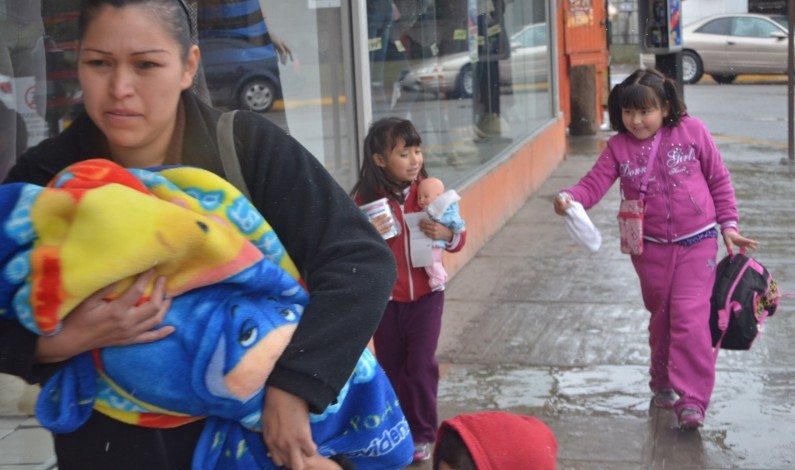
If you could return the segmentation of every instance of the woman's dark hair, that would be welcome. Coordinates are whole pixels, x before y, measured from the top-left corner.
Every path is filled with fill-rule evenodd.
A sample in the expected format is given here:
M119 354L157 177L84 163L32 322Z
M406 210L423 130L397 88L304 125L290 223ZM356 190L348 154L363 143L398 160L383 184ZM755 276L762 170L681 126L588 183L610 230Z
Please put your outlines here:
M622 133L628 132L622 121L622 109L644 109L657 108L664 109L667 102L669 107L668 112L663 121L663 125L667 127L675 127L680 121L686 112L686 106L679 96L674 82L655 69L638 69L611 91L608 98L608 108L610 121L612 129Z
M351 191L351 195L358 198L363 203L371 202L385 196L402 203L403 201L402 190L404 186L403 182L394 181L384 169L376 165L375 158L376 153L386 159L401 138L405 141L405 146L421 146L421 137L411 121L395 117L389 117L378 120L371 125L364 141L364 156L357 182ZM423 163L420 173L421 177L427 177L427 172Z
M448 427L435 446L435 459L433 465L434 470L438 469L441 462L443 461L449 466L457 470L478 470L466 445L460 435L455 429Z
M90 24L105 6L120 8L131 6L139 6L151 9L156 17L160 18L169 34L175 39L180 46L184 60L187 56L189 50L193 43L191 36L191 22L187 5L184 0L84 0L81 4L78 25L78 38L82 41Z

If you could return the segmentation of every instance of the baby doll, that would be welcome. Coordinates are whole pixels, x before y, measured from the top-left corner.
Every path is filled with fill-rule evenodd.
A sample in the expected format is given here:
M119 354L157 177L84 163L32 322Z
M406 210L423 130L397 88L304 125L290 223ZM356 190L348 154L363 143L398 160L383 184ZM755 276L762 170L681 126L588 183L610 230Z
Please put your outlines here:
M460 216L458 203L460 196L453 190L445 191L444 184L440 179L431 177L420 181L418 188L418 203L428 214L431 218L452 230L454 234L459 234L465 230L465 224ZM442 240L435 240L433 247L433 264L425 268L429 276L431 288L435 290L443 286L448 278L442 263L442 252L446 243Z

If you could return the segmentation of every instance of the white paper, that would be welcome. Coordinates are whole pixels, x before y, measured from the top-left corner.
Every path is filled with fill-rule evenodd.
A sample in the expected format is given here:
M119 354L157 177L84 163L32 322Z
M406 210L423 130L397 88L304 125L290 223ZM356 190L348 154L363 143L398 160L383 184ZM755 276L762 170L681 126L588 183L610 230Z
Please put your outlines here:
M423 212L418 212L414 213L408 213L404 214L404 219L409 231L409 236L411 263L413 267L425 267L433 265L432 251L433 247L433 240L422 232L419 225L421 221L429 219L428 215Z
M564 219L565 225L571 237L582 247L588 249L591 253L596 253L599 249L601 245L602 239L600 232L591 221L581 203L574 201L570 201L570 206L566 211L566 215Z

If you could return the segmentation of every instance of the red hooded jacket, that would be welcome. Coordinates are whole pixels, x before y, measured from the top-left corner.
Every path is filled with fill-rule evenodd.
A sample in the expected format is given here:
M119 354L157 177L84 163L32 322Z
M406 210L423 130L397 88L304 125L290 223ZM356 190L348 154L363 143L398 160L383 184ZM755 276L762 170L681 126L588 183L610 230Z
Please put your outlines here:
M557 461L557 441L551 429L543 422L533 417L498 411L484 411L468 414L462 414L442 422L438 430L437 443L441 441L442 437L452 429L460 435L473 459L475 466L478 470L514 470L518 469L555 470ZM434 450L433 466L435 470L439 468L439 456Z

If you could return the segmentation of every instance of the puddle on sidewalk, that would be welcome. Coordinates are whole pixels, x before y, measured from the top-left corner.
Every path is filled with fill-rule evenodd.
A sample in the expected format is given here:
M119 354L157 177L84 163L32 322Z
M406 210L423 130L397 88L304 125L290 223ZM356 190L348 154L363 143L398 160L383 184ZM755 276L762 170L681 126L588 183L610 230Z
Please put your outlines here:
M552 427L559 439L559 458L566 468L582 468L576 462L607 459L612 462L638 462L649 468L747 468L776 469L795 468L795 404L791 395L795 373L785 368L770 370L723 370L719 364L715 389L704 427L696 432L679 431L673 411L651 407L646 365L612 365L570 368L532 367L517 365L470 365L446 364L439 389L440 420L459 413L486 410L500 410L537 416ZM614 448L608 441L601 442L607 429L613 436L623 436L627 441ZM695 462L699 467L688 467Z

